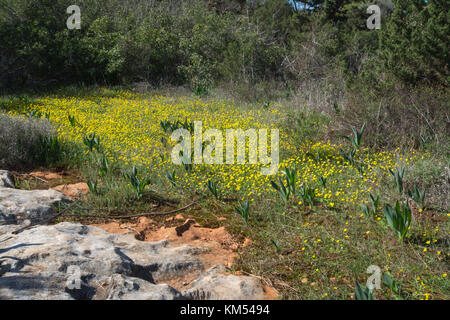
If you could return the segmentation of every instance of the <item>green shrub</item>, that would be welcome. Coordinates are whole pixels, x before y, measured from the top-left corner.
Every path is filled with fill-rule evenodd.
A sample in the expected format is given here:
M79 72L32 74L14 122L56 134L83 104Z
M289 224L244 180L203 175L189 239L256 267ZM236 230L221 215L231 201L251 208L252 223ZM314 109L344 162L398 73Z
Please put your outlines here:
M358 282L356 282L355 295L355 300L375 300L373 294L373 290L366 287L364 287Z
M409 205L408 201L401 204L397 201L394 209L387 203L384 208L384 213L388 224L396 234L401 242L403 241L407 234L412 221L412 214Z
M64 146L55 135L55 131L50 123L47 119L42 119L15 117L0 114L0 167L7 169L17 170L35 167L42 165L50 165L62 160L64 153Z

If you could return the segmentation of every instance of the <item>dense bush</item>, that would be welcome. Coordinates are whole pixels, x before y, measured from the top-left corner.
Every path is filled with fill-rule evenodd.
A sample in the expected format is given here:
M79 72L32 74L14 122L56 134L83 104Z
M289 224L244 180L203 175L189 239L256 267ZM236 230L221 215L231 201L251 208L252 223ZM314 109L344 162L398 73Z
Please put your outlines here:
M21 117L13 117L0 114L0 167L4 169L18 169L35 167L41 165L47 165L52 164L60 160L63 156L63 146L53 133L55 133L49 121L45 119L28 119Z
M384 79L387 73L409 83L442 83L448 80L448 50L449 18L445 0L413 0L375 1L383 8L382 30L371 31L366 28L366 4L362 1L297 1L294 5L285 0L251 1L221 0L212 1L196 0L185 1L109 0L102 1L86 0L77 1L82 13L81 30L67 30L66 25L67 15L66 8L73 3L68 0L1 0L0 13L0 84L4 87L45 84L114 82L146 81L156 84L164 83L189 84L194 90L198 87L212 87L220 82L251 83L266 81L297 81L312 77L323 78L340 69L352 77L363 73L370 74L372 82ZM308 3L308 9L301 10L303 3Z

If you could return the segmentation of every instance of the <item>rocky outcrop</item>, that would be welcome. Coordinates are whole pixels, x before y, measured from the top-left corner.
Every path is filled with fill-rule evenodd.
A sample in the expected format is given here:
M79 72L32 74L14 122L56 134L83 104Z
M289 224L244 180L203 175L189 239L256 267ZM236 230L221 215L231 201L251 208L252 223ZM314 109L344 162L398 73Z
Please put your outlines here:
M156 242L144 242L136 240L132 234L111 234L97 227L65 222L51 226L39 226L23 231L17 235L9 234L1 235L3 227L0 227L0 299L264 299L265 295L264 289L256 278L226 275L223 267L214 267L205 271L202 262L198 257L205 249L184 245L170 248L168 240ZM196 271L203 271L190 287L181 292L163 282Z
M25 220L29 220L32 222L37 222L46 220L55 214L54 206L57 206L63 202L71 201L61 193L55 190L35 190L31 191L0 187L0 223L6 223L15 224L20 223Z
M53 225L45 225L55 214L54 207L70 199L54 189L29 191L14 189L14 183L8 172L0 171L0 299L29 300L63 299L118 299L149 300L200 299L264 299L269 297L260 282L254 277L235 276L227 274L223 265L210 263L213 259L206 260L204 256L217 256L220 248L198 245L196 241L217 236L224 241L228 239L226 232L220 228L212 232L199 227L195 230L196 222L188 219L182 226L165 229L155 236L164 236L164 240L147 238L146 227L138 232L135 228L129 227L128 233L113 234L99 227L66 222ZM174 239L179 237L197 239L188 244L177 243ZM152 220L143 217L139 221L143 223ZM148 242L135 239L139 235Z
M0 170L0 187L13 188L14 188L14 181L13 177L8 171L4 170Z

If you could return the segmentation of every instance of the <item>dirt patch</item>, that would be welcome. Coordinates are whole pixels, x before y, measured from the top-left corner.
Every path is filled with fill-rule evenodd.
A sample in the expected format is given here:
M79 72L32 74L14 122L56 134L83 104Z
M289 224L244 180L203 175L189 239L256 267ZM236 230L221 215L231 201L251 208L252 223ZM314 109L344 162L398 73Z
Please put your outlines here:
M59 185L52 188L62 193L68 197L74 200L80 198L80 197L89 193L89 188L87 184L83 182L79 182L81 183Z
M136 223L128 222L112 222L104 224L93 224L111 233L125 233L134 232L138 240L153 242L168 239L171 246L183 244L187 244L198 247L206 248L205 253L199 255L206 268L211 267L216 264L222 264L228 267L232 266L237 255L237 250L242 246L225 230L225 226L214 229L201 227L192 219L186 219L185 222L173 227L165 227L167 226L158 227L153 220L146 217L141 217Z
M185 244L206 249L198 256L204 265L205 270L217 264L224 265L230 269L233 265L235 260L239 253L238 250L248 246L252 243L250 239L246 239L242 244L238 242L226 231L225 227L213 228L203 228L192 219L186 219L183 224L179 219L184 218L180 215L167 221L176 222L177 226L158 226L152 219L145 217L141 217L135 222L121 222L119 221L93 225L101 228L109 232L121 234L126 233L134 233L137 239L152 242L166 239L169 240L169 246L177 246ZM193 272L177 278L164 281L166 283L177 289L183 290L189 287L192 282L198 277L198 272ZM267 295L267 299L277 299L279 293L268 285L264 285L264 289Z
M61 174L57 173L50 172L34 171L28 174L28 175L46 180L52 180L59 179L61 180L63 178Z
M12 172L16 182L16 187L20 189L35 190L42 190L52 188L56 186L67 184L76 184L84 180L81 174L78 170L47 170L41 169L43 170L37 170L30 172Z

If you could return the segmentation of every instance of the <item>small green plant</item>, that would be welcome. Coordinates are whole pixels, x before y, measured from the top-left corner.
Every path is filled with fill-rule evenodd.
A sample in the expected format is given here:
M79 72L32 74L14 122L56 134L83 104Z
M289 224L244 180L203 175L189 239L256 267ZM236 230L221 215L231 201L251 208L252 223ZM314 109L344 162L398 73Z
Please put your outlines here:
M348 152L344 152L343 150L340 150L340 153L343 158L352 165L356 162L355 161L356 149L352 149L352 150Z
M362 166L361 165L357 165L356 167L359 173L362 175L364 174L364 170Z
M29 112L25 115L27 116L31 119L39 119L43 117L48 120L50 119L50 113L48 112L42 113L41 111L35 110L33 110Z
M401 195L403 192L403 179L405 171L405 169L404 167L399 170L397 169L395 172L390 169L389 170L394 179L395 185L397 189L397 190Z
M85 135L83 138L83 143L88 147L89 151L99 150L100 148L100 137L95 134L97 133L90 133L92 134Z
M428 136L424 137L421 135L420 136L420 143L422 148L426 148L426 146L427 146L429 142L431 142L433 138L432 136Z
M68 115L68 119L71 126L71 127L75 127L77 125L77 121L75 117L75 116Z
M317 199L316 198L315 189L311 187L307 186L302 186L299 190L298 192L303 203L303 204L308 205L312 208L316 202Z
M99 194L98 184L98 180L97 179L94 183L92 180L88 180L87 184L89 189L91 193L95 194Z
M337 102L334 102L333 104L333 108L336 114L340 114L341 110Z
M46 165L49 165L61 160L63 153L63 146L59 140L57 136L41 136L39 139L39 146L42 158Z
M420 209L424 209L425 207L425 199L426 195L425 190L419 190L415 184L413 190L408 190L408 195L419 205Z
M310 158L316 162L319 162L323 160L326 160L327 157L325 153L324 155L319 149L316 154L310 153L312 152L307 152L306 155Z
M276 182L272 181L271 182L272 187L276 190L277 190L284 202L286 203L288 202L291 195L295 194L296 188L296 186L297 172L295 168L293 169L289 168L285 168L285 170L281 171L284 176L284 182L282 177L279 177L279 186Z
M178 129L182 128L188 130L192 135L194 132L194 123L189 121L188 121L186 117L183 123L179 120L173 122L169 120L166 120L160 121L160 125L164 132L169 133L171 133Z
M278 242L274 241L276 240L271 239L270 242L271 240L271 244L273 244L275 246L276 250L277 254L278 253L280 252L280 248Z
M250 214L249 201L247 200L248 201L240 202L239 202L238 206L235 207L236 212L242 217L246 225L248 225L248 219Z
M171 172L167 170L166 173L166 175L169 181L174 187L177 186L176 179L176 175L175 171Z
M400 201L397 201L394 209L388 203L384 207L384 213L387 220L388 224L397 235L400 241L403 241L406 236L412 221L412 216L411 211L409 207L408 201L400 205Z
M99 175L103 177L105 177L109 171L109 163L108 158L104 155L103 155L100 161L100 166Z
M205 96L209 94L210 89L208 87L200 86L200 85L195 87L195 95L198 96Z
M366 287L364 287L357 281L356 280L355 296L355 300L375 300L373 294L373 289L370 289Z
M219 192L218 183L214 181L210 180L206 183L207 188L216 199L219 200Z
M319 180L323 188L326 188L327 180L327 178L321 177L320 176Z
M364 214L368 217L372 216L372 217L376 216L380 199L379 195L375 198L372 194L369 195L371 203L371 207L369 210L369 207L365 204L362 205L363 210Z
M134 165L131 171L131 172L125 174L128 178L130 182L131 185L136 192L138 200L142 198L145 187L149 185L150 183L150 179L146 177L141 179L138 175L138 171L135 165Z
M282 178L280 176L279 179L279 185L273 181L271 181L271 184L274 189L277 190L281 197L284 202L286 203L289 201L290 195L291 195L290 190L284 182Z
M194 123L192 122L188 122L187 117L183 123L179 121L177 121L178 125L187 130L192 134L194 133Z
M160 125L164 132L169 132L171 128L171 122L168 120L162 120L161 122L160 120Z
M394 279L390 273L388 272L384 272L382 276L383 282L383 284L389 288L392 292L398 295L400 294L400 285L398 281Z
M285 176L288 190L289 189L291 194L294 194L296 190L297 171L296 168L285 168L282 172Z
M186 164L183 160L183 163L182 163L185 170L185 171L189 173L192 172L193 168L192 160L194 155L194 151L191 152L190 161L186 161ZM180 151L180 155L184 160L185 156L183 151Z
M362 138L365 128L366 124L364 123L359 131L353 127L351 127L353 134L353 136L350 136L342 135L342 137L348 140L352 143L354 149L357 150L361 145Z

